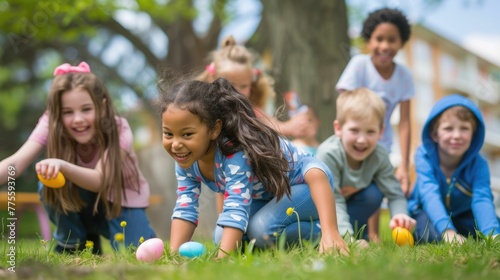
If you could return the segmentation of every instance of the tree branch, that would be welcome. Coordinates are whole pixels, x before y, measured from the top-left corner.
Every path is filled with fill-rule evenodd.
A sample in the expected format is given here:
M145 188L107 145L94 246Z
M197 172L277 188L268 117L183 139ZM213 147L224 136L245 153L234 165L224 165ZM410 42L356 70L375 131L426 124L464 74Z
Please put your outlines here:
M142 53L143 53L149 65L150 65L154 68L159 64L160 60L141 39L136 36L129 30L124 27L114 19L110 17L107 21L97 21L93 22L89 20L85 20L90 24L99 24L104 28L114 32L121 35L130 41L130 43Z

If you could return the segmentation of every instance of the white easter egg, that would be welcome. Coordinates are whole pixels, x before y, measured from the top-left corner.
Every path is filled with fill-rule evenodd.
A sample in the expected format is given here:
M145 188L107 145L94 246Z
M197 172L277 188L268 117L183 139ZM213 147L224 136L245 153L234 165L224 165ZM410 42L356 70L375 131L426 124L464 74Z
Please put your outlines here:
M179 248L179 254L184 257L192 258L201 256L202 255L206 252L206 249L204 245L198 242L192 241L182 244Z
M136 254L136 258L137 260L146 262L150 263L156 261L160 259L164 251L164 242L159 238L152 238L145 241L142 244L141 243L137 249Z

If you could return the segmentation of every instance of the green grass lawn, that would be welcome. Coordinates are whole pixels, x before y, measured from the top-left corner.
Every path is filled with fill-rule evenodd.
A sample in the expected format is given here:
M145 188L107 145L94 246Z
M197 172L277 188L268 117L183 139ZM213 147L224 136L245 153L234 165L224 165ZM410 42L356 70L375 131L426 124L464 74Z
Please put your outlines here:
M50 251L53 242L44 243L36 240L22 239L16 243L16 274L6 271L8 247L4 241L0 247L2 268L0 278L21 279L104 279L148 279L321 279L426 279L500 279L500 242L488 240L475 241L469 240L460 246L456 245L442 244L411 247L398 247L391 242L384 241L380 244L371 244L368 249L351 248L351 256L328 256L320 255L310 246L285 250L270 250L262 252L244 253L236 253L224 260L214 260L211 256L215 251L214 245L207 244L208 254L194 260L166 254L154 264L139 263L132 252L125 251L114 253L109 250L102 256L95 256L86 251L75 255L55 254Z
M84 251L74 255L56 254L50 250L54 245L53 241L44 242L35 238L17 238L16 243L16 273L8 272L9 250L4 228L0 250L0 279L159 279L305 279L366 279L370 280L383 279L396 279L400 280L419 279L500 279L500 240L485 239L481 240L467 240L463 245L442 244L424 245L412 247L398 247L391 240L390 233L385 227L381 227L382 244L370 244L369 248L363 249L351 246L350 256L319 255L311 244L286 250L277 248L271 250L236 253L223 260L212 259L216 249L212 243L206 243L208 253L199 258L187 259L177 256L173 256L166 252L160 260L151 264L138 262L133 253L124 249L114 253L107 242L103 242L105 254L101 256L96 256ZM383 215L381 221L382 226L387 224L387 217Z

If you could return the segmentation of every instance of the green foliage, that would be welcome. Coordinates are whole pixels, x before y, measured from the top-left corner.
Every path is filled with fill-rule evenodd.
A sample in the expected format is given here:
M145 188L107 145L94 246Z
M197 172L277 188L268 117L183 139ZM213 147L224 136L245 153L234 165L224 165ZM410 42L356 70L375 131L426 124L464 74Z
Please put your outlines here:
M11 46L17 50L34 40L39 41L49 41L54 40L69 41L74 39L74 36L67 36L75 33L80 34L91 34L95 27L86 24L86 17L96 20L107 16L102 7L95 4L95 1L88 0L70 1L52 1L46 0L44 1L3 1L3 6L7 6L8 13L4 13L0 20L0 26L5 33ZM60 31L68 31L68 34Z
M7 92L3 92L0 101L0 118L3 125L8 129L12 129L16 127L17 123L17 116L19 113L25 99L26 92L26 86L18 85L10 88Z
M154 18L161 19L167 22L172 22L180 16L189 19L193 19L197 15L197 11L193 6L191 1L187 0L171 1L164 1L167 3L159 6L158 1L152 0L138 0L137 3L139 11L147 12L151 16Z

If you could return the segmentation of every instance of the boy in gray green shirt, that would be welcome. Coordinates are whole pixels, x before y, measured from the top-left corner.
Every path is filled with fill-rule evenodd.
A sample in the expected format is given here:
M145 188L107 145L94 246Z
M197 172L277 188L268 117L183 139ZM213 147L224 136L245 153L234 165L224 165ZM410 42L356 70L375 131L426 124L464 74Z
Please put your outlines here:
M385 104L379 96L367 88L360 88L340 94L337 100L337 117L333 124L335 133L319 145L316 156L327 164L334 175L334 186L338 226L341 235L348 233L352 237L357 237L358 232L367 222L369 217L380 207L383 197L388 198L388 204L391 215L390 228L403 227L411 231L416 224L415 220L408 216L407 207L407 201L402 192L400 184L394 174L394 169L385 148L378 143L383 131L383 126L385 111ZM364 228L362 238L368 240L367 232Z

